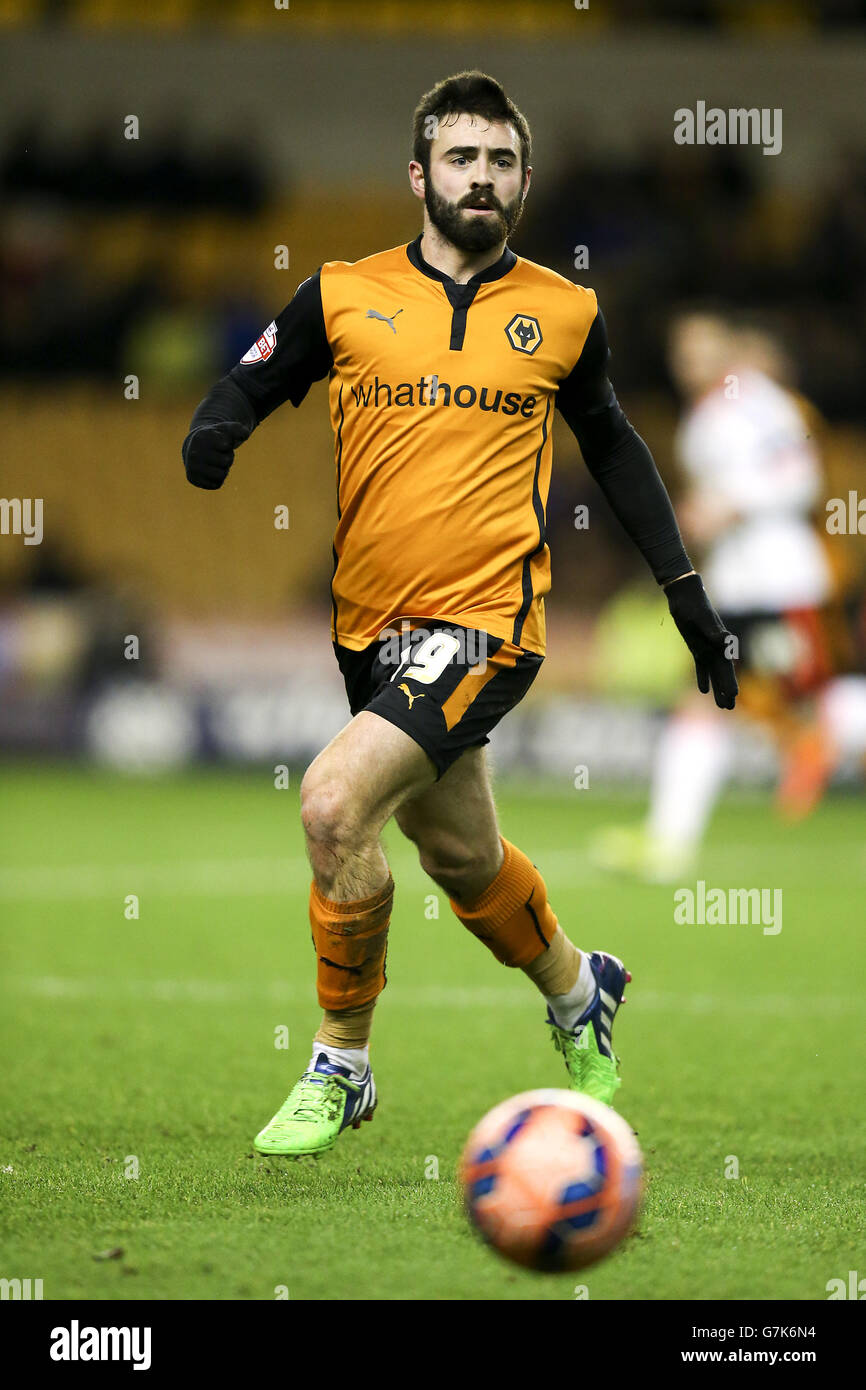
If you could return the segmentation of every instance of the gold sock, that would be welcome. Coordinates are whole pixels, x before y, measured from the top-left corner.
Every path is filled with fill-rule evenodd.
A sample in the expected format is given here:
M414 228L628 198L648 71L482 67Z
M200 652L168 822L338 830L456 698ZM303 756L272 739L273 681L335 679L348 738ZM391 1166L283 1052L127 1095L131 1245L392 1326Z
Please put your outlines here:
M353 1049L362 1048L368 1044L372 1026L372 1018L376 1002L375 998L369 1002L352 1008L341 1010L324 1010L322 1021L313 1041L339 1048Z
M500 836L503 852L503 862L494 880L473 903L465 903L449 898L450 906L464 926L490 949L496 959L507 966L524 968L544 955L557 930L557 920L548 901L546 885L538 869L519 848Z
M581 963L581 953L558 926L546 950L523 968L524 972L536 985L543 995L552 996L568 994L577 982Z

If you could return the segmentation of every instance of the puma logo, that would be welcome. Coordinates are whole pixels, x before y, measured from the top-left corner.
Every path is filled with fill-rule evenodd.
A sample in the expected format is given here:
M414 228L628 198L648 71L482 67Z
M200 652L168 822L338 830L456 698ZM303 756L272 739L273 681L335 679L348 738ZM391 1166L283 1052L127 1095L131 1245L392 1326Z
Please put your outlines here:
M396 328L393 321L402 310L396 311L395 315L391 317L386 316L373 309L368 309L366 317L380 320L388 323L394 333L396 334Z
M423 692L412 694L405 683L401 683L398 688L406 694L409 701L409 708L410 710L415 699L425 697Z

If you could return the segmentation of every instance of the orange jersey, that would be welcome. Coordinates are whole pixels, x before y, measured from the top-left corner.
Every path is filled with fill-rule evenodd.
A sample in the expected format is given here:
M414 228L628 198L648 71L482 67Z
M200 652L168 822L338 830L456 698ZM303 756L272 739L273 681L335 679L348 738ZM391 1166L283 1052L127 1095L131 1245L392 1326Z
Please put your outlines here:
M338 521L333 541L332 640L359 651L402 620L444 619L483 631L540 656L545 654L544 597L551 587L545 516L552 466L552 425L555 406L564 415L622 523L639 544L660 582L688 568L668 500L648 452L620 410L606 374L609 355L605 325L594 292L506 249L495 263L462 285L423 260L421 238L353 263L329 261L299 287L293 299L195 413L195 428L221 417L247 421L250 429L286 399L299 406L312 382L328 376L330 412L334 432Z
M552 417L557 386L578 361L597 310L595 294L536 264L508 253L499 274L481 273L478 285L461 286L412 262L405 244L354 263L328 262L321 268L321 294L326 334L334 359L329 388L331 420L335 436L338 519L334 542L332 638L360 650L401 618L441 617L485 631L543 655L545 650L544 596L550 589L550 554L545 539L545 513L552 466Z

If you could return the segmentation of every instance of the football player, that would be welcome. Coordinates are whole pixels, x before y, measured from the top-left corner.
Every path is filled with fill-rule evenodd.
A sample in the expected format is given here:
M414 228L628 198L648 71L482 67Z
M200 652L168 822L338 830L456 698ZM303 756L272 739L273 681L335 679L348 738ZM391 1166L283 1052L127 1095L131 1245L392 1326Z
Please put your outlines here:
M860 677L835 680L855 662L850 626L837 596L827 548L815 522L824 480L807 404L789 388L793 366L772 334L738 322L723 310L711 308L682 311L673 318L668 339L672 378L687 402L675 443L689 486L678 508L690 542L705 552L704 571L727 627L735 636L742 707L772 734L781 758L778 806L787 819L801 818L815 806L839 760L855 748L862 698ZM599 836L591 853L597 863L654 881L674 881L689 871L731 766L732 726L688 695L680 702L655 746L648 817L641 829L613 828Z
M509 245L531 183L531 138L528 122L495 80L475 70L447 78L424 95L415 112L408 184L423 207L423 228L415 239L355 262L326 261L197 408L182 448L187 477L197 488L219 488L239 446L280 405L300 406L312 383L327 377L334 438L338 519L333 541L331 636L353 718L308 767L301 788L301 814L312 871L309 910L322 1015L308 1065L283 1105L254 1141L258 1152L298 1157L328 1150L343 1130L372 1117L377 1100L368 1047L375 1003L383 988L394 884L379 835L392 816L417 848L422 868L446 894L457 919L504 965L524 972L544 997L553 1037L574 1088L609 1103L620 1082L611 1031L629 973L612 953L579 950L557 919L539 868L499 831L485 752L491 729L521 700L537 676L545 654L544 598L551 584L544 514L551 473L553 412L558 409L576 435L588 467L666 594L674 621L694 656L700 690L733 709L737 686L724 628L691 564L651 454L622 411L607 375L609 352L605 323L593 292L515 254Z

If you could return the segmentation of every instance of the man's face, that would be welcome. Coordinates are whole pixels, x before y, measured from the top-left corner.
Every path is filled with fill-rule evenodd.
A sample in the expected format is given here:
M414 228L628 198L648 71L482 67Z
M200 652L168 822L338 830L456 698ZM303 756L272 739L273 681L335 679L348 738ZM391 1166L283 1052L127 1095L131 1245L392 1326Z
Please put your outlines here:
M715 386L732 370L736 353L733 335L725 323L709 314L688 314L676 320L670 332L668 347L668 360L675 383L686 396L694 398Z
M489 123L482 117L463 114L443 118L430 145L430 168L422 190L429 219L444 238L463 251L487 251L509 236L519 221L531 171L522 176L519 136L511 124L504 122ZM419 172L421 167L413 163L412 169Z

